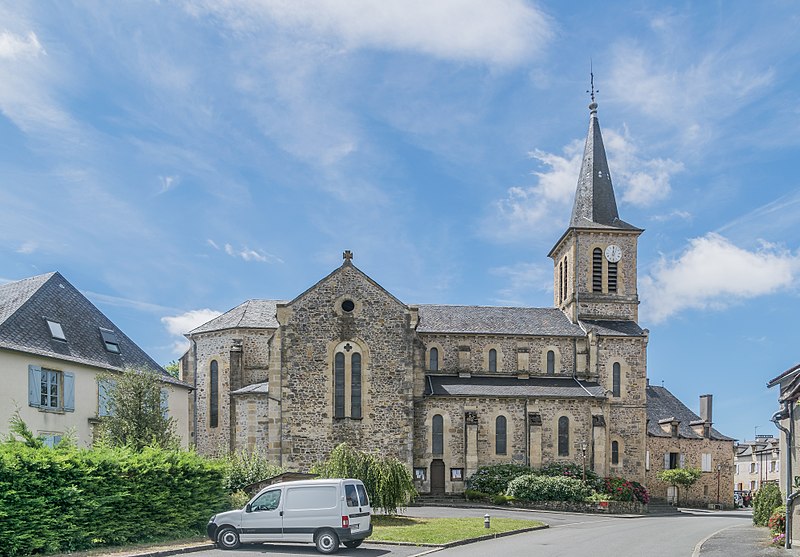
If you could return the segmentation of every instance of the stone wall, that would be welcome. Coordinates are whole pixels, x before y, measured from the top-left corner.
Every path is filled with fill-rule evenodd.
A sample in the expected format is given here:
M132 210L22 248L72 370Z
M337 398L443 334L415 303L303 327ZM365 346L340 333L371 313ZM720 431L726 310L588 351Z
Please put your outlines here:
M609 501L606 506L593 502L563 501L545 501L531 502L513 501L508 504L516 508L539 509L560 512L595 513L600 514L647 514L647 506L638 502L616 501Z

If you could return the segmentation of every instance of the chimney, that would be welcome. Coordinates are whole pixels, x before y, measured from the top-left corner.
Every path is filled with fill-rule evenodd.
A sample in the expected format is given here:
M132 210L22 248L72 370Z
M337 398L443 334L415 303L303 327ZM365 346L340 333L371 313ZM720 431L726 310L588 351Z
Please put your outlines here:
M709 394L700 396L700 417L703 422L710 425L712 422L712 401L713 395Z

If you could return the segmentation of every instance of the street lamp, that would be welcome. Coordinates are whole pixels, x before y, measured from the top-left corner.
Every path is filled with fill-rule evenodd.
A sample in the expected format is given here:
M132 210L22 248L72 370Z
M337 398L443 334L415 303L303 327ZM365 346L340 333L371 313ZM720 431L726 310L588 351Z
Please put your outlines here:
M720 505L720 482L721 468L721 464L717 464L717 505Z
M585 440L580 443L580 448L582 455L582 480L585 485L586 482L586 456L587 444Z

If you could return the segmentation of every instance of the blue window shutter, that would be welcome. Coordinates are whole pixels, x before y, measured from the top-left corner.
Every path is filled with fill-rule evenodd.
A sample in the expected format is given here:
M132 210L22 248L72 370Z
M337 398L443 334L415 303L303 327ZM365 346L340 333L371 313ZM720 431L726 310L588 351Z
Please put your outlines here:
M42 374L40 366L30 365L28 366L29 400L29 406L40 407L41 382Z
M68 412L74 412L75 408L75 382L74 373L70 372L63 372L64 398L64 410Z
M169 417L169 406L168 401L169 397L168 390L162 387L161 392L161 409L163 417L165 418Z

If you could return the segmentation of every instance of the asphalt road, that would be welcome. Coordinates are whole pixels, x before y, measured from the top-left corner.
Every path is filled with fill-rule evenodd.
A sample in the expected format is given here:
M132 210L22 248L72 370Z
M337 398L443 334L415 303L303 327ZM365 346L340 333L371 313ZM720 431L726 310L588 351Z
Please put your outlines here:
M742 512L681 514L677 515L627 518L609 516L527 511L424 507L406 509L406 515L424 517L483 516L487 512L494 517L508 517L537 520L550 524L550 528L437 551L431 555L438 557L485 557L489 556L584 557L588 555L595 557L703 557L714 555L738 555L737 544L727 547L725 540L733 541L737 532L744 533L751 523L751 514ZM319 555L311 544L259 544L243 547L235 551L212 550L194 553L198 557L253 557L260 555L287 557ZM341 548L337 555L360 557L410 557L427 551L431 548L366 543L358 549ZM699 544L705 540L701 550Z

